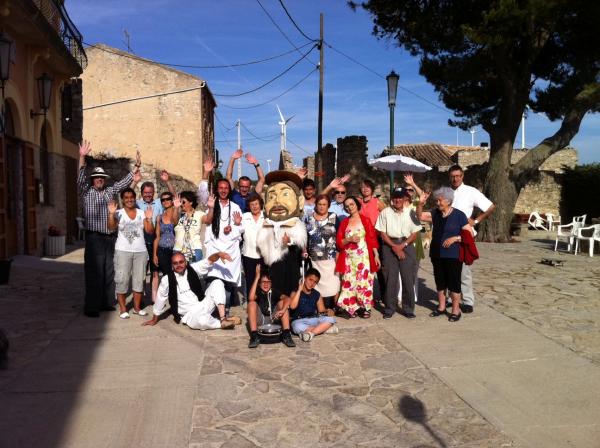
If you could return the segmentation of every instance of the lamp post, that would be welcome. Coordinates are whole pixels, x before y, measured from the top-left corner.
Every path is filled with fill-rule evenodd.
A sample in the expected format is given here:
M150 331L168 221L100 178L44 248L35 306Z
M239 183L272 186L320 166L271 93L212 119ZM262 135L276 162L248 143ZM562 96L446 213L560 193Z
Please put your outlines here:
M36 78L38 92L38 96L40 109L42 109L42 113L35 113L32 109L30 112L31 119L35 117L35 116L42 115L45 117L47 112L50 107L52 89L52 85L53 79L49 77L47 73L43 73L40 77Z
M399 80L400 76L392 70L386 78L387 82L388 94L388 103L390 111L390 141L389 148L391 152L394 147L394 110L396 102L397 90ZM392 169L390 172L390 195L393 190L394 186L394 172Z

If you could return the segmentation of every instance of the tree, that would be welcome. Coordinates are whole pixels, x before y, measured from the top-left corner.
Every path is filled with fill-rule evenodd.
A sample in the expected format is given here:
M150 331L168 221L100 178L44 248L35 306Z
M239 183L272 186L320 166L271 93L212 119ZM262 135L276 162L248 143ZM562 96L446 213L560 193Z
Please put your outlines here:
M577 132L587 112L598 112L600 107L600 35L596 28L600 22L600 2L588 0L370 0L359 5L373 16L374 24L373 34L379 38L392 40L420 59L420 73L434 86L445 106L453 111L455 118L448 123L465 130L478 124L490 135L490 157L483 191L497 206L495 213L483 223L480 238L490 241L508 241L510 234L510 224L519 192L549 156L568 145ZM526 106L555 120L561 120L560 129L533 148L517 163L511 166L510 161L521 118ZM353 9L357 4L349 2Z

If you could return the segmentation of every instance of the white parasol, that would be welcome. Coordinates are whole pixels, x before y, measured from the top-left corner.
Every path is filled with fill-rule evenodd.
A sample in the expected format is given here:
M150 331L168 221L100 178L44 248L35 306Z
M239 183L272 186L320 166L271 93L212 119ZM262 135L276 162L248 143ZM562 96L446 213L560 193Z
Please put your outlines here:
M388 171L412 172L421 173L431 170L431 167L428 166L417 160L410 157L399 155L391 155L371 160L369 163L372 167Z

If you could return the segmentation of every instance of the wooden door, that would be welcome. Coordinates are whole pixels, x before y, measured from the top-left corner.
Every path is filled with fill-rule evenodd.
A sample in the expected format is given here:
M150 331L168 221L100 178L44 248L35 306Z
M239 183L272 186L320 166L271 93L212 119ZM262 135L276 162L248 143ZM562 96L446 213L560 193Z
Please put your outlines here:
M0 138L0 259L8 258L7 231L7 172L5 150L5 146L6 138Z
M37 247L37 223L36 208L37 188L35 176L35 150L33 145L29 144L25 144L23 156L24 197L25 223L25 252L30 255L36 255Z

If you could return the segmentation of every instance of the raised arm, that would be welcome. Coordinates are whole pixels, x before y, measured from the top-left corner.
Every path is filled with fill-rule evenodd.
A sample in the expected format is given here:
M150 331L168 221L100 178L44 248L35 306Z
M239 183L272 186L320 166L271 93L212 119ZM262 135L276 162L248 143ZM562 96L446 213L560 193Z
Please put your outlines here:
M77 183L79 195L83 195L90 187L90 185L86 178L85 172L86 162L86 157L92 150L90 142L84 141L79 144L79 173Z
M135 167L134 171L130 172L122 179L116 182L113 186L115 193L118 193L122 191L126 188L131 186L131 185L134 180L135 174L139 172L141 165L141 155L139 151L136 151L136 160ZM138 177L141 181L141 172Z
M202 222L205 224L211 224L213 219L214 213L214 204L215 206L216 199L215 195L209 195L206 203L207 205L207 212L202 218Z
M203 164L203 173L202 178L199 184L198 189L197 195L200 203L206 205L208 201L209 195L208 179L215 166L215 163L211 156L208 156Z
M419 197L423 194L423 190L421 189L417 185L414 181L413 176L411 172L407 172L405 173L404 174L404 181L406 185L412 186Z
M174 196L176 195L176 191L170 180L170 176L168 172L166 170L162 170L160 175L160 179L166 184L169 192Z
M256 267L256 275L248 295L248 300L249 302L256 301L256 290L259 282L261 271L261 267L259 262Z
M242 157L244 151L240 148L233 153L229 161L228 166L226 172L226 177L230 184L232 190L234 189L233 172L234 165L236 160Z
M262 194L263 188L265 181L265 177L262 169L257 159L251 154L247 152L246 157L247 162L251 164L255 167L258 179L255 187L255 191L259 194Z
M107 206L108 212L107 225L108 229L112 231L117 230L118 226L118 221L116 217L117 207L117 203L113 200L112 200L108 202Z
M422 192L415 212L416 216L419 221L428 222L432 222L431 212L424 212L423 209L427 201L430 196L430 192Z
M329 185L320 193L328 196L331 191L336 189L338 188L350 180L351 176L347 174L340 178L334 178L329 184Z
M292 309L296 309L298 306L300 297L303 287L304 280L301 277L298 287L298 289L292 293L291 299L289 304L289 308Z

